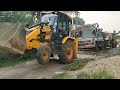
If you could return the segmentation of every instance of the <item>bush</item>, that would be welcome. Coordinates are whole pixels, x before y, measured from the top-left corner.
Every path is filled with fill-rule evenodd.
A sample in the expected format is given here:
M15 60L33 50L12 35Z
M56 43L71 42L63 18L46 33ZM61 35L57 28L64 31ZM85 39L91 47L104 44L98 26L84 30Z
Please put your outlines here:
M13 57L4 53L0 53L0 67L13 66L17 64L26 62L27 61L33 60L35 57L33 54L25 54L20 56L14 57L16 56Z
M18 22L23 23L30 23L30 25L33 21L32 20L32 13L29 11L0 11L0 15L1 17L0 18L0 22L7 22L14 23Z

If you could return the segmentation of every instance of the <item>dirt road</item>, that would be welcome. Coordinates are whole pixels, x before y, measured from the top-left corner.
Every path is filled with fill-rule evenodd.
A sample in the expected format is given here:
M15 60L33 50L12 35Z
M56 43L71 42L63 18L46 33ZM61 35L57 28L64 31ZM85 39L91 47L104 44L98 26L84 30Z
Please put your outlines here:
M0 68L0 79L41 79L48 78L48 79L57 72L63 72L64 70L60 69L64 66L65 66L64 64L60 64L58 58L56 57L51 59L47 65L42 65L38 64L36 60L31 61L21 64L17 65L13 67L8 67ZM105 68L110 72L112 71L118 79L119 77L120 79L120 57L119 55L117 56L106 58L101 58L101 60L97 58L103 55L104 54L106 53L102 52L99 52L94 55L94 52L88 52L90 51L83 52L85 51L81 51L79 52L78 53L78 58L96 58L96 60L94 61L89 62L88 65L86 65L83 69L74 71L68 71L68 73L76 74L83 71L84 72L88 72L99 69L100 68ZM74 78L76 78L75 76Z
M65 64L60 64L58 58L56 57L51 59L47 65L42 65L38 64L36 60L30 61L32 62L28 62L21 64L17 65L13 67L8 67L0 68L0 79L38 79L45 78L49 78L56 72L62 71L61 69L64 65ZM78 54L78 58L91 58L94 56L90 55L87 55L81 54L83 52L79 52L80 54Z
M47 77L49 78L54 72L59 71L59 68L60 70L63 65L64 67L64 65L59 63L58 60L52 60L48 63L50 64L44 65L39 65L36 61L36 60L22 64L12 67L1 68L0 71L0 79L38 79L42 78Z

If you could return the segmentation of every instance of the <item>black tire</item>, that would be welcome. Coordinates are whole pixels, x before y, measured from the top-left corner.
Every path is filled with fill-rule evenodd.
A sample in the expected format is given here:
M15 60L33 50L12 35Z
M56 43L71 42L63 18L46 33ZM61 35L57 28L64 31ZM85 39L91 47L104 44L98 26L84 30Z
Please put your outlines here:
M96 40L96 45L94 49L96 53L97 52L99 51L98 45L98 42Z
M116 48L117 46L117 42L113 41L112 44L112 48Z
M64 64L68 64L73 62L74 60L74 53L75 55L74 48L74 44L72 40L68 40L66 43L61 46L60 54L59 55L59 59L60 63ZM66 50L69 48L72 50L70 51ZM69 58L69 56L70 56L70 57Z
M37 54L37 60L39 64L43 64L43 65L48 63L50 59L51 53L51 49L49 45L43 44L45 45L43 45L38 49Z

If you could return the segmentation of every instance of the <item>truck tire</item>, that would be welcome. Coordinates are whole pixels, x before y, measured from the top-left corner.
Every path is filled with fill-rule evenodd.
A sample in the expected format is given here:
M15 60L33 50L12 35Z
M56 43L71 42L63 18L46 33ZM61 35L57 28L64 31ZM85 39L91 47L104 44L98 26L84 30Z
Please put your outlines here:
M96 42L96 45L94 49L95 49L95 52L98 52L99 51L98 44L99 44L96 40L95 44Z
M60 63L64 64L68 64L73 62L74 60L73 61L74 57L74 45L72 40L68 40L66 43L61 46L60 54L59 55L59 59Z
M117 46L117 42L113 41L112 44L112 48L116 48Z
M43 65L48 63L50 59L51 53L51 49L49 45L43 44L45 45L43 45L38 49L37 54L37 60L39 64L43 64Z

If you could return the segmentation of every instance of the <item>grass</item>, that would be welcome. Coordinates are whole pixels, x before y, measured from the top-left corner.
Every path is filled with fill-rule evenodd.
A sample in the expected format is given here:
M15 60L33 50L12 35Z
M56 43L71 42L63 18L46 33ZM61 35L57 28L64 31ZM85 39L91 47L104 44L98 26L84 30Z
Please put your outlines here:
M58 74L56 74L51 78L56 79L71 79L72 77L72 76L65 72Z
M116 53L116 55L120 55L120 48L119 48Z
M17 64L26 62L27 61L33 60L35 57L34 55L30 54L25 54L21 56L17 57L12 57L4 53L0 53L0 67L2 67L13 66Z
M89 73L83 72L80 73L76 75L77 78L75 79L115 79L117 78L113 75L115 74L110 73L104 69L99 69L97 70L93 72L93 71ZM73 76L68 74L67 72L62 72L64 73L56 74L51 78L54 79L72 79Z
M83 59L77 60L75 62L67 65L62 68L62 69L70 71L74 71L80 69L82 69L89 61L93 61L95 59L91 58L87 58Z
M111 50L105 58L112 57L118 55L120 55L120 48L116 48L116 50L112 51Z
M77 79L115 79L115 76L104 69L97 69L99 70L89 73L81 72L81 73L77 75Z

